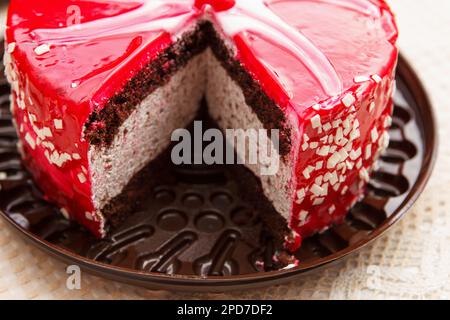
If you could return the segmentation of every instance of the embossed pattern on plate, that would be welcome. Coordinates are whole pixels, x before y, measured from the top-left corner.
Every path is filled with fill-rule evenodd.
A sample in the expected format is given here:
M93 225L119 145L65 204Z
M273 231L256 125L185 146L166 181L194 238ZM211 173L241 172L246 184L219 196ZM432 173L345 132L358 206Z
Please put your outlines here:
M116 280L152 288L199 291L221 291L231 289L242 289L281 282L337 260L360 248L383 233L407 211L423 189L432 169L436 153L435 123L430 105L420 83L407 63L401 57L397 80L398 84L390 145L380 162L380 167L372 176L366 197L352 209L344 223L325 232L305 240L304 244L296 254L301 264L297 267L284 270L271 261L277 249L271 236L253 208L241 199L234 178L227 167L186 167L169 169L177 178L176 184L162 184L149 190L148 201L118 229L112 231L108 239L98 241L79 226L64 219L57 208L43 200L37 188L22 165L16 146L17 140L9 108L9 87L4 77L0 77L0 172L4 173L0 183L0 213L23 235L41 248L67 262L77 264L90 272Z

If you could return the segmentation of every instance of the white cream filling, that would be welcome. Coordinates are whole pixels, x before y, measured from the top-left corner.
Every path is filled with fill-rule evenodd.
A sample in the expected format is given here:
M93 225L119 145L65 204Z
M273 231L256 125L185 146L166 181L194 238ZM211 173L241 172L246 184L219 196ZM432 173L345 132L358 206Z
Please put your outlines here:
M121 126L110 147L99 149L94 146L90 148L88 156L89 158L94 206L101 210L109 201L121 193L132 177L165 150L170 145L170 138L174 129L187 127L193 120L203 98L206 79L206 62L201 55L194 58L182 69L172 76L169 82L152 93L142 102Z
M248 129L264 129L263 125L251 107L246 103L244 94L241 88L229 75L212 53L209 48L206 53L208 64L208 75L206 95L207 100L211 117L216 121L222 130L231 128ZM293 164L288 160L284 162L280 156L279 169L275 175L261 175L261 162L253 165L246 163L246 165L260 180L266 197L271 201L277 211L288 221L290 216L292 202L288 200L292 198L291 179L291 175L293 171ZM258 153L264 152L261 148L261 144L257 141L250 139L251 144L258 146ZM243 158L250 153L247 147L244 154L240 154L239 148L237 151L239 156Z
M169 82L149 95L136 109L123 124L110 147L99 149L92 146L89 152L89 156L94 206L100 210L112 199L121 193L132 177L153 160L167 148L170 142L170 138L174 130L188 126L197 113L201 100L205 95L208 102L210 114L222 130L229 129L264 129L263 125L250 106L246 104L243 91L236 82L231 79L226 71L212 53L210 48L203 53L192 59L185 67L174 74ZM279 170L275 175L261 176L261 164L251 165L245 164L261 181L265 195L273 204L276 210L288 221L290 216L293 193L291 186L291 177L293 170L293 163L285 162L280 159Z

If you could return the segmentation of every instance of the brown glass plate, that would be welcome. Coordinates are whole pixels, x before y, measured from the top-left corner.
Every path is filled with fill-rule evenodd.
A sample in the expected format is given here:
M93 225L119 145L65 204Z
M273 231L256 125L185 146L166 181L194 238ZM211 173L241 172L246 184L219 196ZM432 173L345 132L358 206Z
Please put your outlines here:
M298 267L282 269L272 263L272 256L278 251L271 236L253 208L240 198L232 172L228 167L166 167L167 174L176 179L148 189L148 201L118 229L112 231L108 239L100 241L95 239L79 226L64 219L55 207L44 201L21 163L16 147L16 134L12 125L9 107L9 86L4 78L0 78L0 171L8 175L1 181L0 202L0 214L23 236L38 247L69 264L79 265L85 271L114 280L155 289L211 292L252 288L284 282L309 273L345 257L366 245L384 233L406 213L421 193L431 173L435 159L437 146L436 127L432 109L420 81L406 61L400 57L397 79L398 89L395 98L394 120L390 133L392 139L388 149L380 162L380 168L372 175L366 198L354 207L343 224L306 240L296 255L300 262Z

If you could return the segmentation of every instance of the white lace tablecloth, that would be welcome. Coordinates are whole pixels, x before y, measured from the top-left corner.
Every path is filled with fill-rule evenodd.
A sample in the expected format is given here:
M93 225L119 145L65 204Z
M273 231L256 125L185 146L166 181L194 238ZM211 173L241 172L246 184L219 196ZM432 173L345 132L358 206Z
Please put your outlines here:
M446 137L450 137L450 25L450 0L390 0L391 5L397 14L401 34L400 45L402 52L414 66L429 92L437 114L441 139L440 151L435 172L423 195L407 216L385 236L339 265L325 269L306 278L284 285L257 290L218 295L188 294L145 290L109 281L82 273L81 289L71 291L66 288L66 266L26 243L0 220L0 298L53 299L102 299L159 298L163 299L216 298L334 299L427 298L450 299L450 145Z

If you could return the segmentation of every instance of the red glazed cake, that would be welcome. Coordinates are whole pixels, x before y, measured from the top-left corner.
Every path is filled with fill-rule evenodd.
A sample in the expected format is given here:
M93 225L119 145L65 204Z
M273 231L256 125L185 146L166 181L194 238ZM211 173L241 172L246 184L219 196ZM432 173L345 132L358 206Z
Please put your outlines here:
M363 194L376 161L388 144L387 130L391 122L394 76L398 53L396 46L397 31L392 12L383 0L227 0L39 1L11 0L7 25L5 64L8 78L12 86L12 108L25 164L48 199L60 207L62 213L83 225L98 237L104 237L110 225L118 224L128 214L125 206L117 206L118 202L133 204L134 196L125 192L130 182L167 149L174 129L187 127L197 114L203 98L207 101L209 115L221 129L233 128L278 129L280 133L280 170L273 176L259 176L259 166L247 166L259 180L259 189L251 194L260 203L263 214L286 237L288 248L295 250L302 239L342 221L349 209Z

